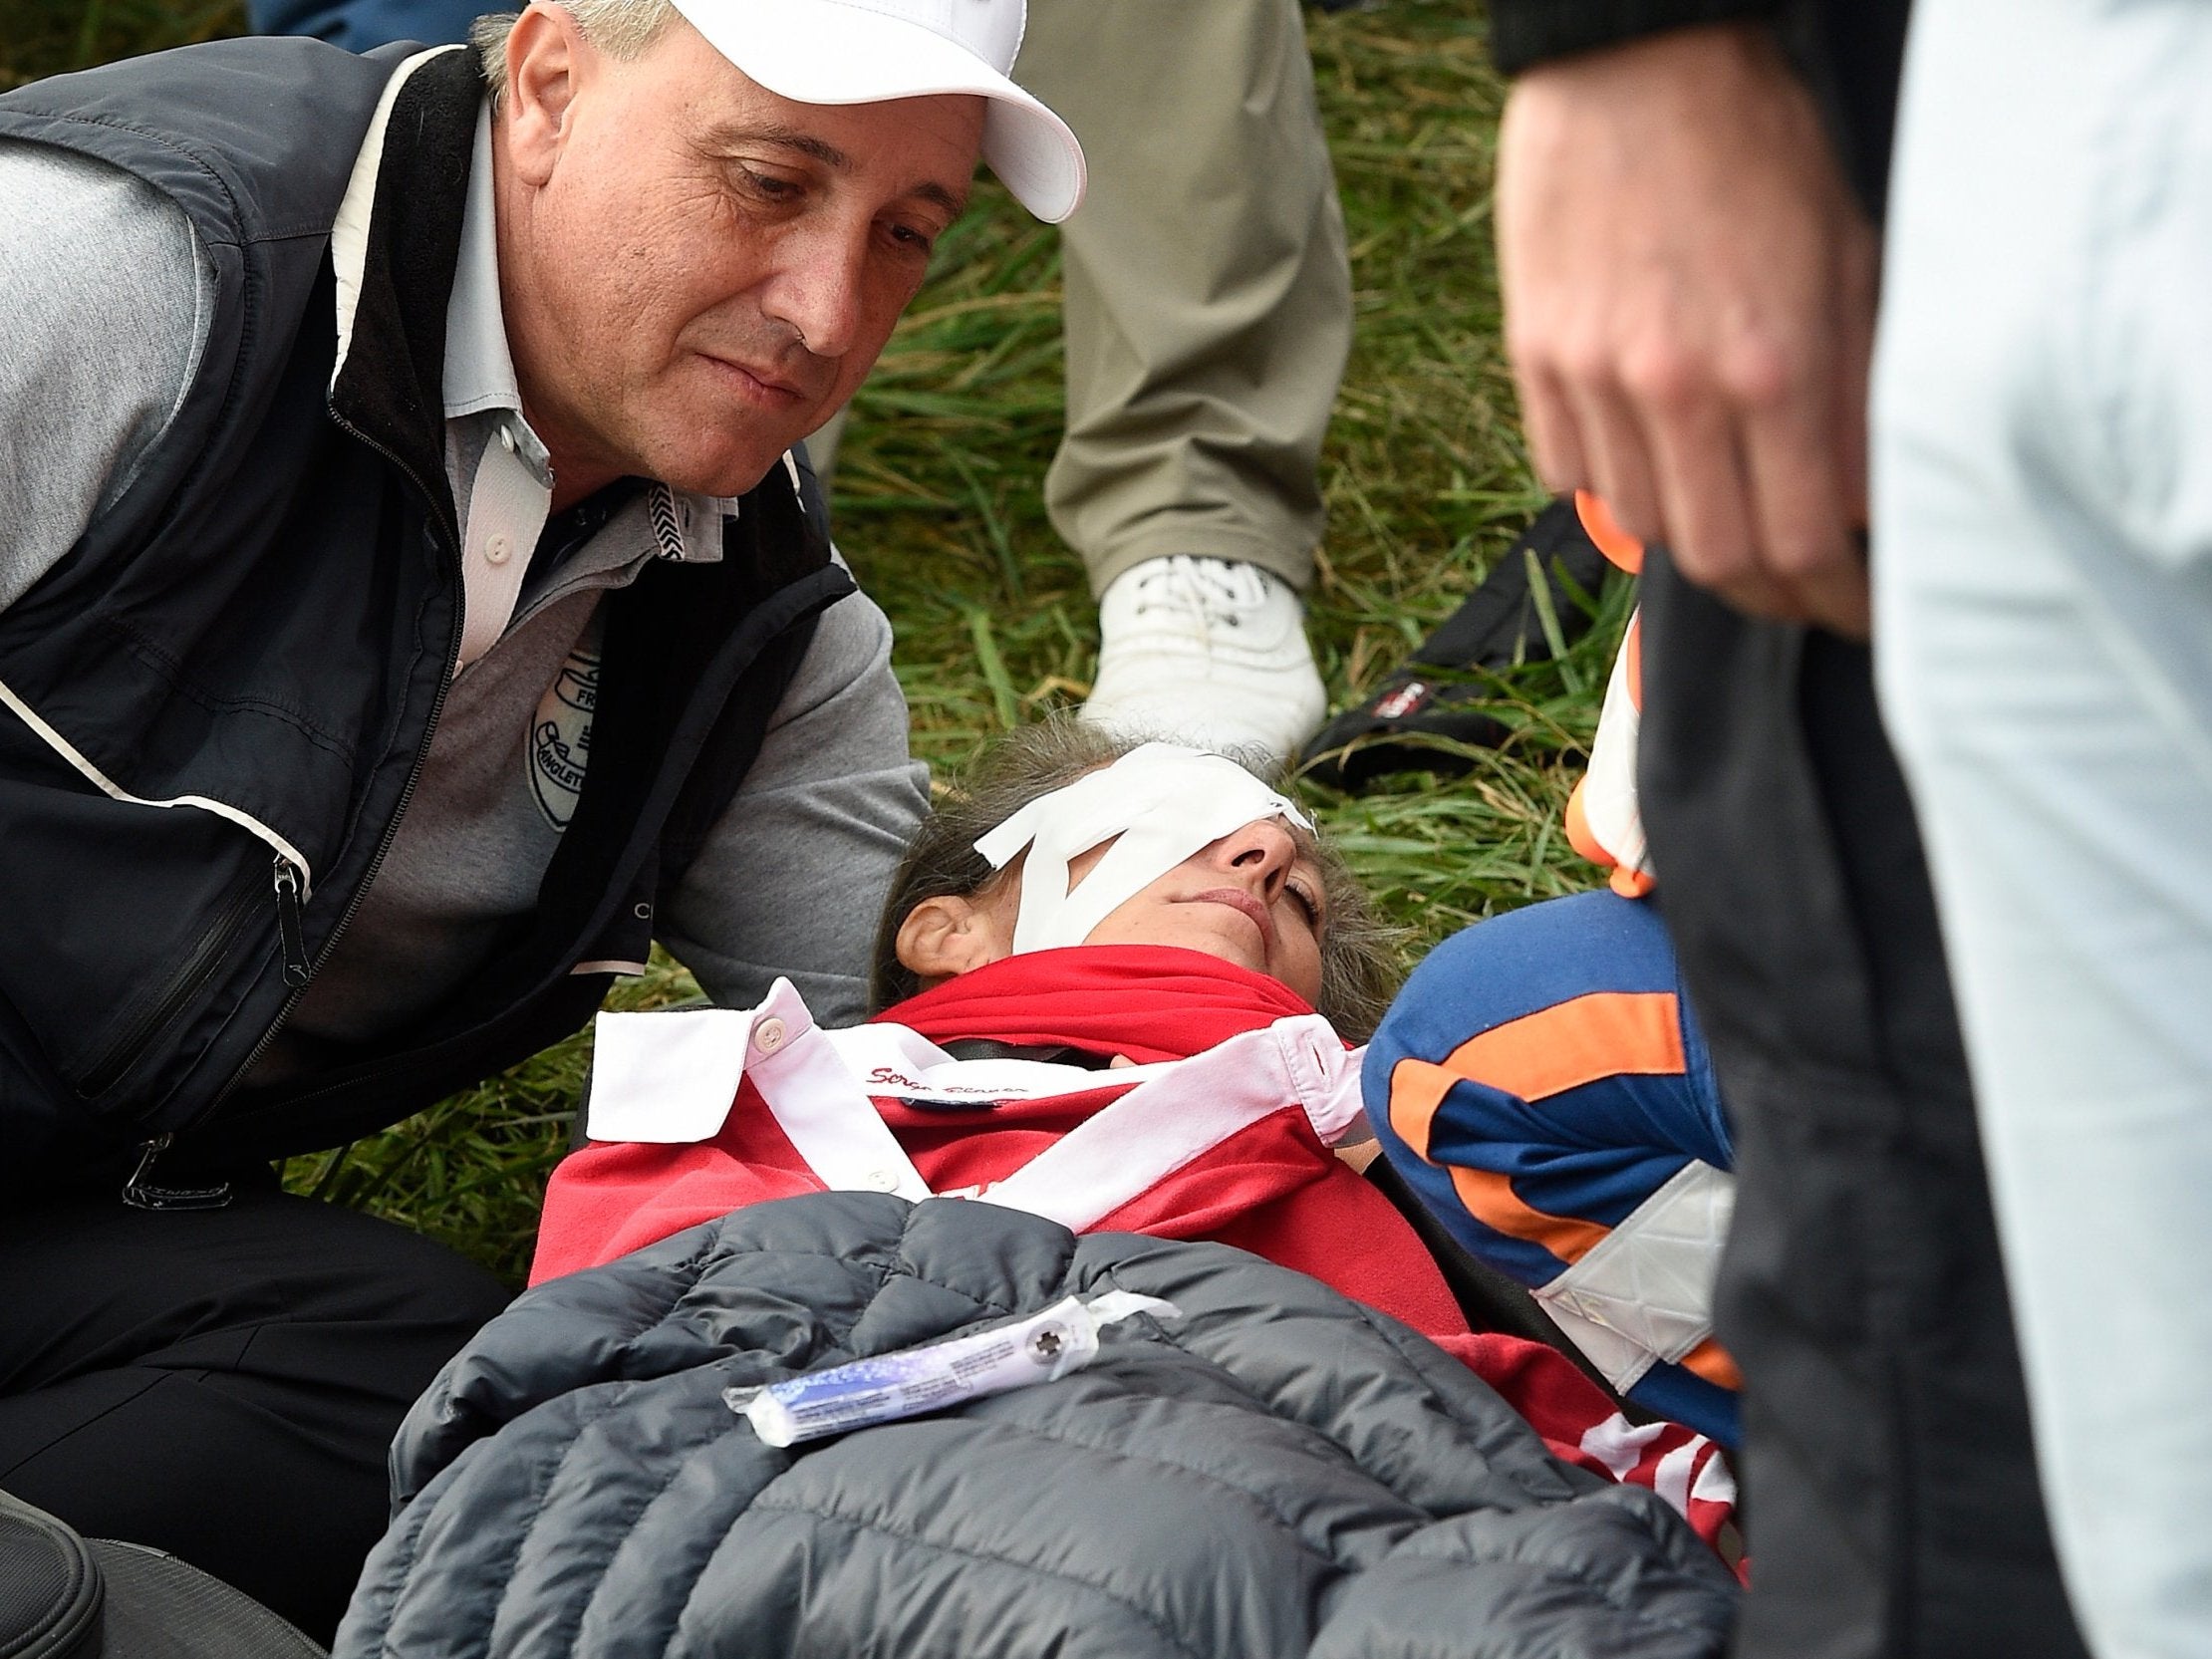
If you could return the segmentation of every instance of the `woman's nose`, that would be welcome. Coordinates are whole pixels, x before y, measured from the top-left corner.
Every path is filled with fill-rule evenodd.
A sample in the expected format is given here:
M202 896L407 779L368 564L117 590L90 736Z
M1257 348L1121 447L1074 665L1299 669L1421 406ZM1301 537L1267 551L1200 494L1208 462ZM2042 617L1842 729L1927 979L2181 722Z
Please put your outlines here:
M1283 882L1296 855L1296 846L1286 827L1277 818L1251 821L1215 844L1215 854L1218 864L1247 876L1258 875L1265 890L1270 893Z

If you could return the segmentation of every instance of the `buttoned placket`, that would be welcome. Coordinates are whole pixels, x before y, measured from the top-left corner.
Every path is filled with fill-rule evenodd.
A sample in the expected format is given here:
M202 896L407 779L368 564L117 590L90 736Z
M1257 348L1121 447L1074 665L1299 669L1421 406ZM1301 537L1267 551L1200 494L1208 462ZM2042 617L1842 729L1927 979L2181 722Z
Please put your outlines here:
M463 549L464 621L456 673L464 671L488 652L506 630L513 617L533 551L549 515L552 496L550 479L522 453L524 441L535 448L534 436L519 442L512 421L502 421L484 447L470 484Z
M723 520L736 517L739 502L669 492L684 532L680 554L672 555L650 524L651 509L648 505L649 528L619 544L606 542L606 533L622 516L640 509L628 504L595 528L583 547L531 587L527 585L507 626L509 634L526 626L544 611L578 593L590 590L611 590L627 586L656 558L695 564L716 562L720 554L716 538ZM654 484L651 490L666 491L666 486Z

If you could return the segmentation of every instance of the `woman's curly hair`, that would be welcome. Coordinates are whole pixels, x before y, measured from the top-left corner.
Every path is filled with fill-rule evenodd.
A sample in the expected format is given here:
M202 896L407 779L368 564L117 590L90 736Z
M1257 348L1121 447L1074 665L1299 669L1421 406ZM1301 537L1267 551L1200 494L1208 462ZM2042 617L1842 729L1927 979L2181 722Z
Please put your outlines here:
M1065 717L1019 727L991 744L938 796L933 810L919 828L895 876L872 953L871 1005L878 1011L920 990L917 976L897 961L897 933L914 910L931 897L975 897L1005 878L974 850L973 842L1032 801L1124 756L1146 739L1114 735ZM1324 887L1326 921L1322 941L1322 982L1318 1008L1349 1041L1367 1041L1403 974L1404 932L1379 918L1349 867L1324 839L1314 853Z

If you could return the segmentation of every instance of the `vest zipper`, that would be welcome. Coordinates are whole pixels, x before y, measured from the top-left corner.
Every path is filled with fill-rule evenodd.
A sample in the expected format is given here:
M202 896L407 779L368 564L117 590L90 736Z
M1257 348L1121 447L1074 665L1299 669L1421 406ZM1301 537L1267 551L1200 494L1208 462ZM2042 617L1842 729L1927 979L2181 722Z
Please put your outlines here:
M272 847L285 978L296 994L308 976L298 922L309 879L308 867L292 845L268 825L224 801L193 795L153 801L125 790L4 684L0 684L0 701L65 762L113 799L154 808L196 808L231 822ZM186 960L144 1009L111 1040L75 1086L82 1096L96 1097L117 1084L201 988L232 946L250 915L255 894L244 889L200 936ZM228 1185L198 1189L155 1189L146 1178L173 1134L139 1143L140 1160L125 1189L125 1202L147 1209L218 1208L230 1202Z
M95 1097L114 1085L195 993L245 926L258 897L255 887L241 889L203 932L182 966L172 974L166 984L125 1028L115 1036L86 1071L78 1085L80 1095Z
M5 684L0 682L0 706L10 710L61 760L115 801L162 809L188 808L209 813L245 830L298 867L304 884L307 876L306 862L293 845L268 824L229 803L209 797L189 794L159 800L139 796L124 788Z
M284 939L284 888L281 865L278 880L280 943L286 952L285 978L291 990L270 1023L246 1057L204 1107L180 1130L144 1143L141 1173L179 1133L202 1125L221 1107L267 1051L296 1007L314 971L326 964L361 907L387 856L425 767L431 742L458 661L462 630L458 618L450 633L447 659L402 795L387 823L373 858L319 955L309 962L298 930L298 892L291 894L294 934L287 944ZM333 423L378 454L414 486L431 525L441 524L436 497L416 470L392 449L341 415L332 397L325 404ZM440 539L456 596L462 592L461 555L456 532ZM295 967L305 965L304 977L294 978Z

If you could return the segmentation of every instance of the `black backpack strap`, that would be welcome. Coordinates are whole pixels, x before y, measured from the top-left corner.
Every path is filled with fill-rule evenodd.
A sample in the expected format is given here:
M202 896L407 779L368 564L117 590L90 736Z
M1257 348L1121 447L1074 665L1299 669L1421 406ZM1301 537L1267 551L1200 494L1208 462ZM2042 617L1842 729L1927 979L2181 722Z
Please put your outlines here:
M1550 503L1492 566L1478 588L1366 699L1334 716L1300 753L1300 773L1329 787L1355 791L1379 776L1413 769L1458 776L1474 763L1451 745L1494 747L1509 741L1513 731L1489 711L1497 696L1494 675L1552 657L1552 630L1569 647L1590 629L1609 565L1580 522L1572 497L1562 496Z

